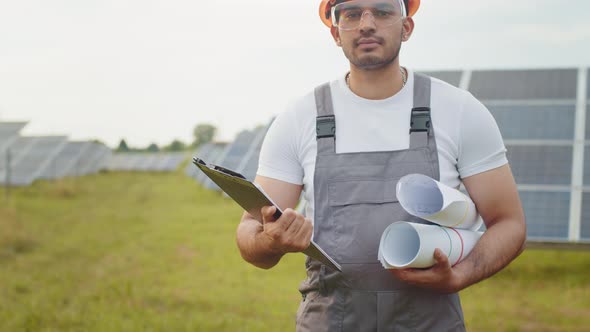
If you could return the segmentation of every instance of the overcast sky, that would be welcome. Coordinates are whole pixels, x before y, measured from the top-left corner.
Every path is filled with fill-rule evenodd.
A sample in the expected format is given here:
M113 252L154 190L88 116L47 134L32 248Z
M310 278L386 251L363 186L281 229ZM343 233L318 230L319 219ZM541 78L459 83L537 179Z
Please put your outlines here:
M97 138L114 147L122 137L131 145L166 144L175 138L190 142L194 126L199 123L211 123L219 128L219 140L231 140L238 131L268 122L273 115L281 112L289 101L308 92L315 86L343 74L348 63L317 16L319 0L210 0L0 0L0 121L29 120L25 135L66 134L72 139ZM590 0L557 1L541 0L422 0L422 7L415 17L416 27L413 38L402 46L401 65L421 70L444 69L488 69L590 66Z

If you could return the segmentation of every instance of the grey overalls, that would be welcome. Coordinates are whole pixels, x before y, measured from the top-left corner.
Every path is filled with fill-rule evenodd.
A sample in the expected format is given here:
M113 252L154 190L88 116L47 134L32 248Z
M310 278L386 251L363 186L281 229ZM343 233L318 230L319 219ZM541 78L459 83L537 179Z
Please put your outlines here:
M420 173L439 180L438 157L433 128L430 124L430 97L431 83L429 77L415 74L414 97L409 150L335 154L335 123L330 88L328 84L316 88L315 95L318 115L317 122L317 152L314 183L315 199L314 240L342 266L343 272L338 272L312 259L306 261L307 277L300 287L303 298L297 314L297 331L464 331L463 315L458 294L444 295L410 286L398 280L378 262L377 255L381 234L387 226L396 221L422 221L407 214L397 201L395 192L397 180L403 176L412 173Z

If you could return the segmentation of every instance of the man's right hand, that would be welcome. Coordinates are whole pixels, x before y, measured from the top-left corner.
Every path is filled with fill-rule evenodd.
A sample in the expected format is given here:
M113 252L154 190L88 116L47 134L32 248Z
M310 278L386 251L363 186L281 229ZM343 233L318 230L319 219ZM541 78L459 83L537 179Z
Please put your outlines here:
M285 254L291 252L301 252L309 247L313 231L313 225L310 218L305 218L302 214L298 213L292 209L286 209L280 218L275 221L273 216L276 210L275 206L265 206L261 210L263 221L263 230L262 234L268 241L270 249L277 254Z

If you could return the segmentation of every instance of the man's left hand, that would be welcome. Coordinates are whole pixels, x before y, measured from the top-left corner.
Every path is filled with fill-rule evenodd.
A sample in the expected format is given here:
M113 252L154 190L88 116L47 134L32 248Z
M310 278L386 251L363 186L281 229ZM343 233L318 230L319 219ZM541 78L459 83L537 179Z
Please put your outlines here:
M416 286L429 289L443 293L452 293L457 292L463 288L461 285L461 279L459 273L453 269L447 257L440 249L436 249L434 255L435 265L427 269L394 269L390 270L394 276L403 281Z

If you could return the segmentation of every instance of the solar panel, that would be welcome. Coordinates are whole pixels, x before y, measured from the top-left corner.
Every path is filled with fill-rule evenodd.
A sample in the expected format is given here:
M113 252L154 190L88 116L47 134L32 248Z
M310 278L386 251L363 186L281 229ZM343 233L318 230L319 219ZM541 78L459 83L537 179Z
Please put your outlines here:
M30 148L19 160L12 164L12 183L24 186L29 185L43 174L47 168L67 143L67 137L63 136L57 136L53 137L31 137L33 142Z
M109 171L117 171L122 169L126 157L127 156L121 153L114 153L111 157L108 163L107 168Z
M73 168L83 151L87 146L88 142L67 142L64 146L43 171L40 175L40 178L45 179L56 179L68 176L71 169Z
M92 166L89 171L91 175L92 174L96 173L102 170L106 169L108 162L110 159L112 155L112 150L104 144L100 144L99 149L99 153L98 151L97 155L92 163Z
M81 157L77 166L76 175L80 176L95 173L97 170L97 163L102 162L101 158L104 158L105 151L103 149L103 145L95 142L91 142L91 146L85 151Z
M0 122L0 151L3 151L4 148L6 148L17 139L20 132L27 124L26 122Z
M209 162L209 157L215 146L213 143L206 143L199 147L193 156L204 160ZM191 160L188 164L186 168L185 173L190 176L195 180L199 177L200 173L201 173L197 167L195 167Z
M7 184L6 182L7 172L10 171L10 185L17 184L13 180L14 166L19 163L21 159L25 157L29 150L31 149L35 142L35 140L29 137L17 137L10 145L10 147L0 153L0 183ZM8 162L7 157L7 150L10 154L10 165L7 165Z
M191 158L190 162L186 165L185 170L185 174L190 177L194 179L195 179L198 173L198 169L196 168L192 162L192 157L194 157L200 155L200 151L202 151L204 146L208 145L206 144L205 144L191 154Z
M124 154L123 157L122 166L120 170L123 171L128 171L132 170L135 164L136 164L139 157L134 153L127 153L129 154Z
M590 194L589 192L585 192L584 194L583 192L582 214L581 221L581 238L586 241L590 241Z
M473 71L469 89L476 97L482 100L498 100L549 99L576 99L577 87L577 69L536 69L534 70L499 70Z
M175 171L179 165L183 162L185 158L184 153L115 153L110 161L108 168L114 171L128 171L165 172Z
M570 192L540 192L520 191L520 196L525 213L527 222L527 234L529 238L545 239L552 238L566 240L568 237L569 228Z
M255 134L251 131L245 130L238 134L233 142L226 147L219 161L213 163L231 169L236 170L244 158L248 151L248 150L255 138ZM218 190L218 186L213 183L208 177L203 184L208 189Z
M590 186L590 145L586 145L584 151L584 180L583 182L585 186Z
M259 127L255 133L255 138L248 152L242 162L238 168L238 172L245 176L247 179L254 180L258 167L259 158L260 152L264 139L269 128L272 123L272 120L268 125Z
M141 158L141 162L137 165L136 171L151 171L155 169L157 165L158 164L159 164L162 157L156 154L151 153L149 154L142 154Z
M185 161L186 157L187 156L183 153L176 153L171 156L171 159L168 164L166 170L171 172L176 171L181 164Z
M238 168L244 157L246 155L256 136L253 131L242 131L236 136L235 140L231 144L227 146L223 157L218 163L222 166L227 168L236 170Z
M574 124L576 107L573 103L572 105L515 105L511 106L507 105L493 105L487 106L498 124L504 139L559 139L572 140L574 137ZM590 128L587 127L587 132L590 132Z
M589 100L586 110L586 122L585 133L585 137L587 140L590 139L590 102Z
M509 161L517 183L522 184L559 185L571 185L572 157L572 146L515 146L507 146L507 156Z
M425 75L431 76L446 82L457 87L459 86L462 76L462 72L460 71L427 71L429 72L424 72Z
M212 164L219 164L219 162L228 144L224 143L215 143L214 146L209 155L205 161ZM197 181L202 184L204 185L205 182L208 178L203 172L199 171L199 175L197 177Z

